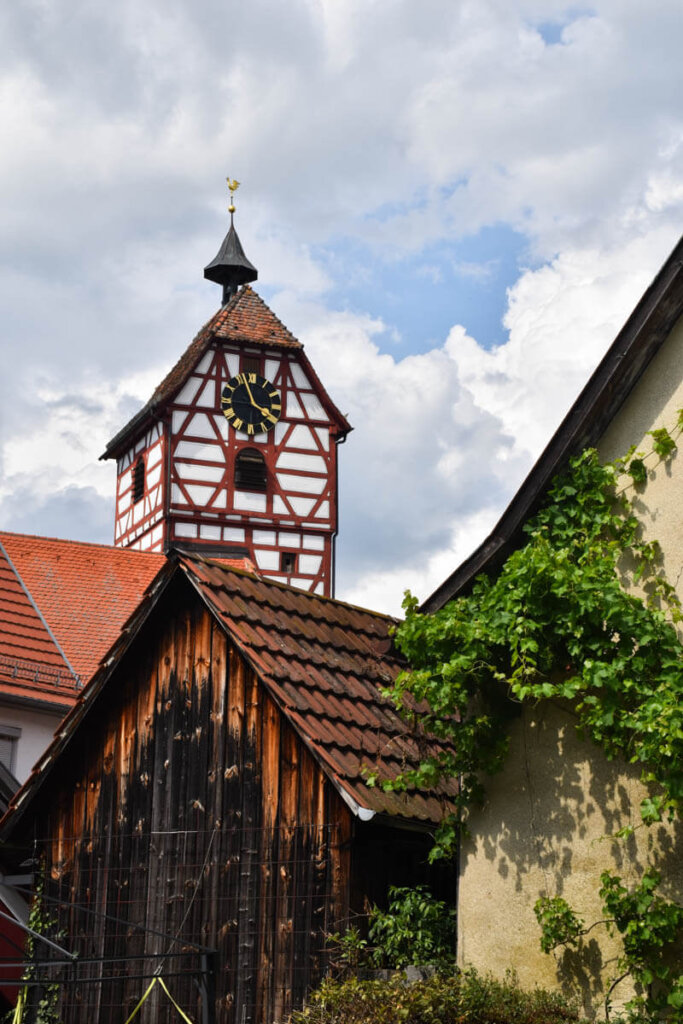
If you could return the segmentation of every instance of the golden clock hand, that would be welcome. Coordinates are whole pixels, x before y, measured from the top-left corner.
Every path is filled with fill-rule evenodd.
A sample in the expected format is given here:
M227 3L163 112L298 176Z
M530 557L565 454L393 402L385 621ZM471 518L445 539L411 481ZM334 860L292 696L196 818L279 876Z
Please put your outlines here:
M251 403L262 415L265 415L268 410L264 409L256 403L253 397L246 375L244 377L244 382L248 392Z

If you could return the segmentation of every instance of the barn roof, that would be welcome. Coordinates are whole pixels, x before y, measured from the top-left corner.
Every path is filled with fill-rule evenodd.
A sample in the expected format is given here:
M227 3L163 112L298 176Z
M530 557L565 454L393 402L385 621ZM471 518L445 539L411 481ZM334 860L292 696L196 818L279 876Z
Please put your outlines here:
M239 290L202 328L191 343L156 389L147 403L109 442L101 459L117 457L146 427L148 422L159 415L185 382L197 363L215 339L271 348L297 351L309 377L315 382L324 406L343 436L352 428L329 397L303 352L303 346L250 286L246 285Z
M387 778L415 765L427 752L439 750L438 743L422 734L418 727L406 724L383 693L403 666L391 643L392 618L303 591L230 567L223 561L176 554L150 585L147 594L58 731L56 737L13 802L2 833L12 831L58 763L62 753L85 722L86 716L96 712L98 698L164 591L182 573L249 664L352 811L364 821L378 814L429 825L437 823L455 792L454 783L435 792L411 791L399 795L365 785L365 770L377 768Z
M489 536L423 603L422 612L434 612L466 590L480 573L495 573L521 541L524 524L539 506L554 476L563 470L571 456L596 444L683 312L683 241L682 237L641 299Z
M4 560L2 570L6 589L0 597L0 629L8 649L0 652L35 661L67 673L74 684L75 677L85 682L95 671L102 656L115 641L122 627L139 603L148 585L166 561L163 555L82 542L4 532L0 532L0 547ZM64 703L73 703L73 694Z

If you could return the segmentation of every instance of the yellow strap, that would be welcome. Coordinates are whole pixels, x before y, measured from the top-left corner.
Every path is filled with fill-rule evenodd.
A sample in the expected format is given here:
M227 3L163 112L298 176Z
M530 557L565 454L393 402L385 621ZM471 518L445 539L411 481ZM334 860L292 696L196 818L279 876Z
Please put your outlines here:
M150 984L140 1000L124 1024L130 1024L139 1011L151 992L158 979L155 977Z
M23 1007L26 996L26 988L22 988L19 992L12 1021L12 1024L21 1024L23 1013Z
M161 977L157 978L162 988L186 1024L193 1024L193 1023L176 1002L169 991L165 983Z
M155 976L140 1000L124 1024L129 1024L135 1017L157 983L159 984L183 1020L188 1024L194 1024L176 1002L169 991L163 979L159 976ZM20 1018L17 1018L12 1024L20 1024Z

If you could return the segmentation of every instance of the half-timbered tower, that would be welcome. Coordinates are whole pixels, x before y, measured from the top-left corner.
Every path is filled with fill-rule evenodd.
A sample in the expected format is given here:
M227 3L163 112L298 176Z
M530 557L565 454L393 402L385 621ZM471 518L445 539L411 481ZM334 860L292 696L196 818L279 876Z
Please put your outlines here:
M258 274L246 257L232 224L217 256L205 269L205 277L223 285L223 306L201 330L147 404L110 442L102 458L116 458L118 470L114 543L119 546L159 552L179 548L232 558L249 557L263 575L329 597L334 591L334 542L337 530L337 446L351 429L326 392L298 341L249 285Z

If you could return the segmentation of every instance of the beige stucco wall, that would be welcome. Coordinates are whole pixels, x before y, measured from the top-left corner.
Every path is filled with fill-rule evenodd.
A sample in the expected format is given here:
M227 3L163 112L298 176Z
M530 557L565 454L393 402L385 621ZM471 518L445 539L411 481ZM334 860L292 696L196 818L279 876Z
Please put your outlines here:
M512 721L510 751L503 773L489 781L486 807L470 814L470 836L462 846L459 899L459 961L501 976L509 966L515 969L524 985L556 986L581 994L587 1012L600 1012L607 980L615 975L619 942L608 938L604 926L593 928L580 955L570 952L545 955L539 947L540 930L532 909L539 896L563 896L589 925L602 918L598 894L600 872L611 867L626 881L635 881L648 865L658 866L666 880L665 894L683 901L683 830L669 827L640 828L629 841L609 839L617 829L640 820L638 809L643 792L636 773L624 765L609 764L597 748L577 738L570 709L546 703ZM648 430L662 426L673 427L683 403L683 319L680 320L603 437L598 448L605 459L621 455L634 443L649 451ZM663 569L683 599L683 442L681 451L666 467L648 459L649 480L636 494L636 505L646 537L659 539L664 553ZM613 993L617 1004L631 997L628 983L623 983Z

